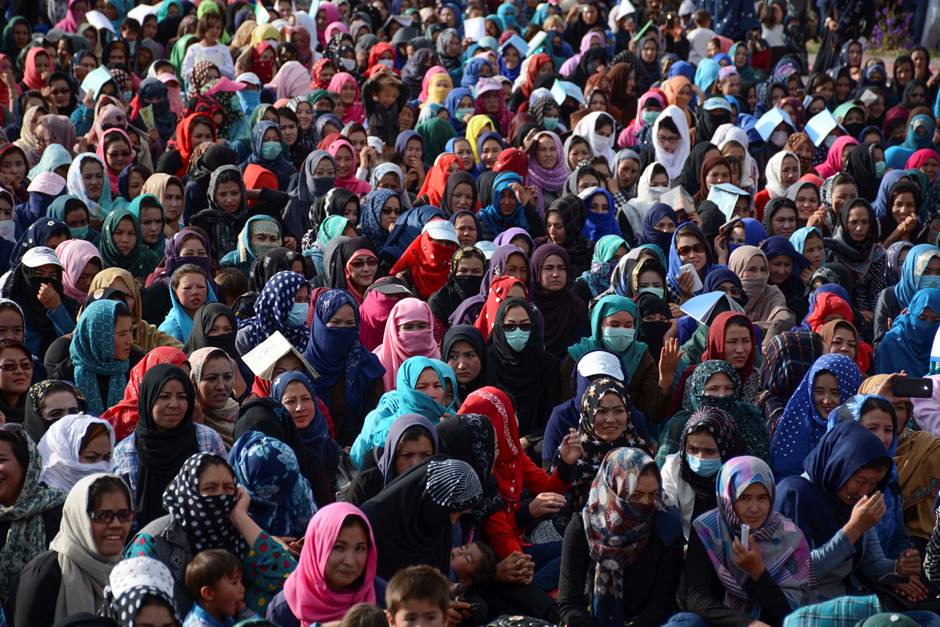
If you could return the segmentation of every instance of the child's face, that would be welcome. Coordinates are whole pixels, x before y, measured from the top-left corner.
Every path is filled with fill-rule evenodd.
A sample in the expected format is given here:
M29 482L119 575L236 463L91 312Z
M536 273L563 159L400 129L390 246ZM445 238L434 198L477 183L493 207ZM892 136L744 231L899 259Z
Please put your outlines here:
M446 623L446 618L442 609L428 600L422 599L413 599L402 603L401 607L393 614L386 612L390 627L443 627Z
M377 96L377 99L380 105L386 109L391 108L398 98L399 91L397 87L392 85L387 85L382 87Z
M228 576L222 577L212 588L212 597L210 604L215 611L225 617L235 617L245 606L244 602L245 590L241 577L241 572L235 572Z
M482 553L479 547L476 543L470 543L452 549L451 554L451 568L461 581L468 581L476 571L482 558Z

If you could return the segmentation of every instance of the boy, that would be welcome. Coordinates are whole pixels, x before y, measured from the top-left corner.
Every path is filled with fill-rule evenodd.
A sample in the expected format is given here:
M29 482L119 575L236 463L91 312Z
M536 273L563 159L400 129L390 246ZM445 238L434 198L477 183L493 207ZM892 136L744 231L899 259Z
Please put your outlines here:
M407 567L398 571L390 580L386 589L386 617L390 627L444 627L447 623L447 616L449 605L449 583L441 573L432 567L425 565Z
M693 14L693 18L696 28L692 29L686 36L690 44L690 49L688 61L696 66L705 56L712 56L707 54L707 46L710 40L716 37L716 33L711 28L711 17L707 10L698 10Z
M379 138L387 145L394 145L399 133L399 114L407 99L407 93L402 87L401 80L389 70L381 69L377 70L373 69L373 76L365 82L362 92L363 104L367 115L368 127L368 134Z
M230 627L235 624L235 619L244 609L245 589L241 580L243 569L241 561L230 552L222 549L213 549L199 552L187 566L185 574L185 585L194 601L193 607L183 623L183 627Z

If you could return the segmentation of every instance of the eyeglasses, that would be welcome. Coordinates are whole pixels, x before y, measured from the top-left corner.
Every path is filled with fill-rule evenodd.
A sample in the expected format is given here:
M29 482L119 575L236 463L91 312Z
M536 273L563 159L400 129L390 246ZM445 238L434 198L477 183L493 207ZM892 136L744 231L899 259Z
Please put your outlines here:
M135 511L128 509L122 509L120 510L99 510L89 513L89 517L93 522L105 524L110 524L116 517L119 522L126 523L132 521L135 516Z
M381 209L381 214L384 215L396 215L396 216L401 214L401 209L391 208L386 207Z
M700 244L694 244L690 246L683 246L677 247L677 251L680 257L685 256L691 253L696 253L700 254L705 252L704 246Z
M65 95L70 93L70 90L67 88L61 88L59 89L55 89L51 90L51 94L54 95Z
M514 330L530 331L532 327L531 322L527 322L523 323L505 323L503 326L504 331L509 332L516 331Z
M31 372L33 368L32 362L24 360L18 363L14 362L5 362L0 365L0 371L11 373L19 370L23 372Z
M657 135L657 139L659 143L664 144L674 144L680 141L680 137L676 136L671 136Z
M353 268L360 269L364 267L376 267L378 263L376 258L369 257L364 259L360 259L353 261L349 262L349 266Z
M15 434L21 434L23 430L23 425L20 423L7 422L0 425L0 432Z

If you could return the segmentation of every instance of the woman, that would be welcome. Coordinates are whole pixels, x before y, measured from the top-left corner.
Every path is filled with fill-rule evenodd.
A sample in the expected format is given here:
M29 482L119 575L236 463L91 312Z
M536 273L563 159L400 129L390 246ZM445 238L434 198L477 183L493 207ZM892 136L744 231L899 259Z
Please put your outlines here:
M621 236L611 234L603 236L596 242L591 260L591 267L580 275L575 282L574 292L584 301L588 302L595 297L609 289L611 276L618 262L627 253L627 244Z
M0 339L0 361L3 365L4 370L0 374L0 410L5 418L5 422L20 423L24 422L30 384L33 374L33 359L27 347L15 339Z
M359 309L351 296L342 290L329 290L320 295L315 306L310 335L304 355L319 375L314 383L317 393L329 409L334 424L336 441L345 446L350 445L360 430L366 415L377 403L383 391L383 379L384 369L378 357L363 347L359 339L361 323Z
M635 448L616 448L605 458L593 483L584 516L574 516L565 531L558 602L561 619L569 625L601 625L612 627L629 622L639 625L657 625L663 623L672 612L682 564L682 541L675 514L664 506L660 490L662 482L656 465L647 453ZM589 577L592 564L596 570L592 581Z
M309 522L297 566L284 583L284 589L275 596L267 610L267 618L274 623L288 627L340 620L355 604L376 604L378 581L376 577L378 550L374 535L366 514L353 505L345 503L335 503L319 510ZM346 558L344 554L351 550L357 554L350 569L337 567L337 560Z
M237 249L227 253L219 262L220 267L234 267L241 271L247 278L250 274L251 267L257 259L267 252L282 245L282 236L281 227L277 220L269 216L263 215L258 215L248 218L239 236Z
M568 347L590 332L584 301L573 292L573 276L570 271L570 262L567 252L560 246L553 244L544 244L535 250L531 257L531 264L534 277L534 287L532 291L532 303L540 310L545 336L545 348L547 352L559 358L565 355Z
M235 165L223 165L212 171L206 195L208 206L191 217L189 225L199 227L209 236L216 259L228 252L236 249L238 237L248 217L246 193L241 172Z
M140 193L154 195L163 206L165 221L164 236L171 239L180 229L182 221L184 190L181 180L173 175L162 173L153 173L144 183Z
M226 448L230 448L234 442L234 426L239 410L239 404L232 396L235 380L236 366L234 361L223 349L209 347L196 350L190 354L187 361L190 365L190 376L196 392L196 398L202 419L201 423L209 427L221 436Z
M85 302L91 281L102 268L101 255L96 246L88 240L73 239L64 241L56 247L56 255L63 265L62 282L63 292L70 298L80 303Z
M669 185L673 184L680 176L690 153L689 126L687 117L683 110L674 104L670 104L660 114L653 125L652 138L655 157L655 162L661 165L666 169Z
M178 625L182 623L174 596L174 585L172 572L162 563L147 556L122 560L112 570L109 577L103 605L99 609L101 614L113 623L122 627L137 627L138 619L149 620L161 625Z
M442 341L442 357L454 371L458 382L457 398L462 401L472 392L487 384L488 378L485 363L486 349L482 336L478 329L470 325L455 325L446 332Z
M68 493L76 482L91 474L102 472L110 473L113 469L112 454L115 443L113 428L104 420L81 413L73 413L53 423L36 446L43 458L43 469L40 479L48 486Z
M433 334L433 316L427 304L415 298L407 298L396 303L391 312L386 326L382 344L373 351L385 369L383 379L385 391L396 390L396 380L398 369L405 360L414 356L424 356L434 359L440 359L440 351Z
M487 349L486 362L489 380L513 397L519 418L518 429L525 439L524 449L533 446L542 438L546 422L553 407L561 402L561 377L559 360L545 350L534 307L526 301L516 298L509 298L499 305Z
M842 354L822 354L808 371L788 401L773 436L771 447L771 463L775 476L783 478L799 473L802 462L819 441L826 431L826 422L830 411L856 393L862 377L853 360Z
M691 222L687 222L677 226L672 238L668 254L668 286L671 301L682 303L695 295L692 288L695 282L693 276L689 273L680 273L680 268L685 264L691 264L700 280L704 281L705 277L711 269L714 261L714 254L708 239L697 225Z
M412 286L415 293L422 299L426 299L443 286L447 279L452 258L458 247L456 230L448 221L436 220L427 224L419 235L406 249L389 270L389 275L396 276Z
M538 216L529 193L522 185L523 181L520 175L511 171L507 171L498 173L493 181L491 202L480 210L478 214L483 230L483 236L491 241L503 231L512 227L518 227L528 230L531 234L534 227L538 226L534 219Z
M163 492L190 456L202 451L222 455L226 452L220 436L210 428L193 422L196 399L194 389L186 371L165 362L147 370L140 384L138 403L139 420L133 434L120 442L113 453L115 471L130 487L137 519L142 527L164 514Z
M53 379L44 379L30 387L27 395L23 425L31 439L38 443L49 429L52 424L66 416L82 413L85 408L85 399L72 383Z
M546 237L547 241L563 247L568 254L570 265L568 272L573 276L578 277L590 267L593 244L583 235L583 229L585 218L584 204L578 196L565 193L554 201L546 208L544 217Z
M875 352L875 370L879 373L889 373L905 371L909 376L922 377L928 373L932 345L940 320L940 288L921 288L914 295L907 308L907 312L898 316L888 332L884 335Z
M486 256L478 249L472 246L463 246L456 251L450 261L450 268L446 283L429 297L428 303L435 320L435 326L446 326L450 317L461 303L468 298L476 296L479 292L487 264Z
M742 288L747 297L745 311L749 319L759 326L762 330L765 342L777 334L792 327L796 322L796 318L787 307L786 298L777 286L769 284L769 267L766 254L759 248L752 246L739 246L729 255L728 268L741 278Z
M236 338L237 322L233 311L228 307L220 303L208 303L199 308L193 320L193 328L184 350L190 355L203 348L213 348L220 349L235 361L236 366L233 392L234 398L239 399L243 398L254 377L253 373L244 363L235 346Z
M744 447L737 429L735 418L723 410L713 407L704 407L691 415L683 431L679 451L666 456L662 468L662 485L664 498L677 506L681 516L684 537L688 542L692 529L692 521L716 506L714 477L725 462L743 453Z
M238 438L229 454L229 462L234 470L236 482L244 487L251 499L248 515L261 526L278 537L297 538L301 537L316 509L316 503L309 483L301 473L296 458L288 445L274 438L256 431L250 431Z
M759 217L763 216L766 207L770 200L786 196L787 189L796 183L801 176L799 160L796 154L782 149L770 158L765 167L766 187L755 195L754 202Z
M685 565L684 608L711 624L750 624L756 620L773 625L780 624L789 613L810 601L810 549L798 526L773 509L775 492L774 477L766 463L754 457L735 457L722 467L716 483L717 507L697 518L693 524L695 531L690 541ZM749 541L746 546L740 542L742 524L750 528Z
M101 606L112 569L121 561L124 544L127 539L134 516L129 492L126 485L115 475L96 472L80 479L68 493L62 508L62 518L58 532L47 550L28 563L21 574L17 593L16 618L22 625L51 625L69 616L81 613L95 613Z
M106 268L117 267L126 269L137 279L144 280L159 264L160 260L158 256L144 244L139 222L128 209L117 209L110 212L103 222L99 247L103 264Z
M274 122L265 120L254 126L251 132L251 153L248 159L242 166L242 172L250 164L257 164L273 173L277 178L278 189L283 192L287 190L290 177L296 173L296 169L287 157L283 154L285 145L282 138L280 127Z
M77 197L85 203L92 216L93 226L97 227L107 216L111 211L123 207L125 200L118 198L112 200L112 187L106 175L104 162L93 153L83 153L75 157L69 168L67 178L67 185L68 193Z
M861 311L866 320L872 320L880 291L884 288L885 264L885 250L878 242L878 231L875 213L868 201L861 198L855 198L844 203L839 211L839 220L832 238L825 240L828 261L841 262L850 268L855 282L855 287L852 305Z
M45 550L60 528L62 516L62 505L66 497L62 492L48 487L40 482L42 459L36 447L23 428L15 423L0 430L0 456L3 460L4 473L9 479L0 484L0 577L0 601L11 616L15 615L16 593L21 575L26 565Z
M100 414L121 400L127 381L130 366L129 359L132 342L131 330L132 316L124 303L111 300L98 300L87 306L80 317L69 346L69 353L74 369L74 379L76 386L85 397L88 409L93 414Z
M271 591L281 587L289 574L296 566L296 561L268 532L261 529L248 513L251 499L244 488L235 484L235 473L222 455L205 452L190 455L167 486L162 496L168 513L148 524L134 537L125 557L149 557L157 559L169 568L174 580L174 601L186 613L194 601L185 586L185 567L198 552L208 549L226 549L242 560L245 573L255 573L245 585L245 603L254 613L263 612L272 597Z
M275 274L262 290L255 304L256 315L245 322L238 331L236 343L239 353L243 355L260 344L276 331L281 333L297 351L302 352L306 350L310 332L307 324L309 309L309 287L304 275L291 271L282 271Z
M764 351L766 357L760 368L760 384L763 389L755 401L762 412L769 432L773 434L787 402L811 366L824 352L821 338L814 333L805 331L788 331L773 337Z
M158 328L160 332L171 336L182 344L187 342L193 327L193 320L197 312L206 302L216 302L214 284L201 266L194 264L183 264L175 270L170 278L168 289L170 297L170 307L169 311Z
M542 212L558 198L563 189L564 182L570 172L564 160L562 142L556 134L550 131L542 131L527 139L528 169L527 181L536 188L536 206Z
M896 284L888 286L880 293L875 311L874 324L874 336L877 342L888 330L888 321L896 319L909 304L918 289L940 286L940 249L931 244L919 244L908 251L900 270L899 279Z

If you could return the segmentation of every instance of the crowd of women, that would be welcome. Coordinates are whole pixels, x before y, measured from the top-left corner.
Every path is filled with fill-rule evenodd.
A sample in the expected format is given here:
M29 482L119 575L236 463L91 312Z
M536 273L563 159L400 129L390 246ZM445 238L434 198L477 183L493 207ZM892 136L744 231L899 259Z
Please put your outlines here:
M515 0L422 1L294 0L72 0L6 3L0 60L0 626L228 627L235 624L457 627L518 621L570 625L940 625L940 341L940 79L925 48L890 58L873 57L867 44L874 21L872 2ZM443 610L401 611L402 599L438 598L404 568L429 565L450 582ZM807 56L806 40L819 39L819 54Z

